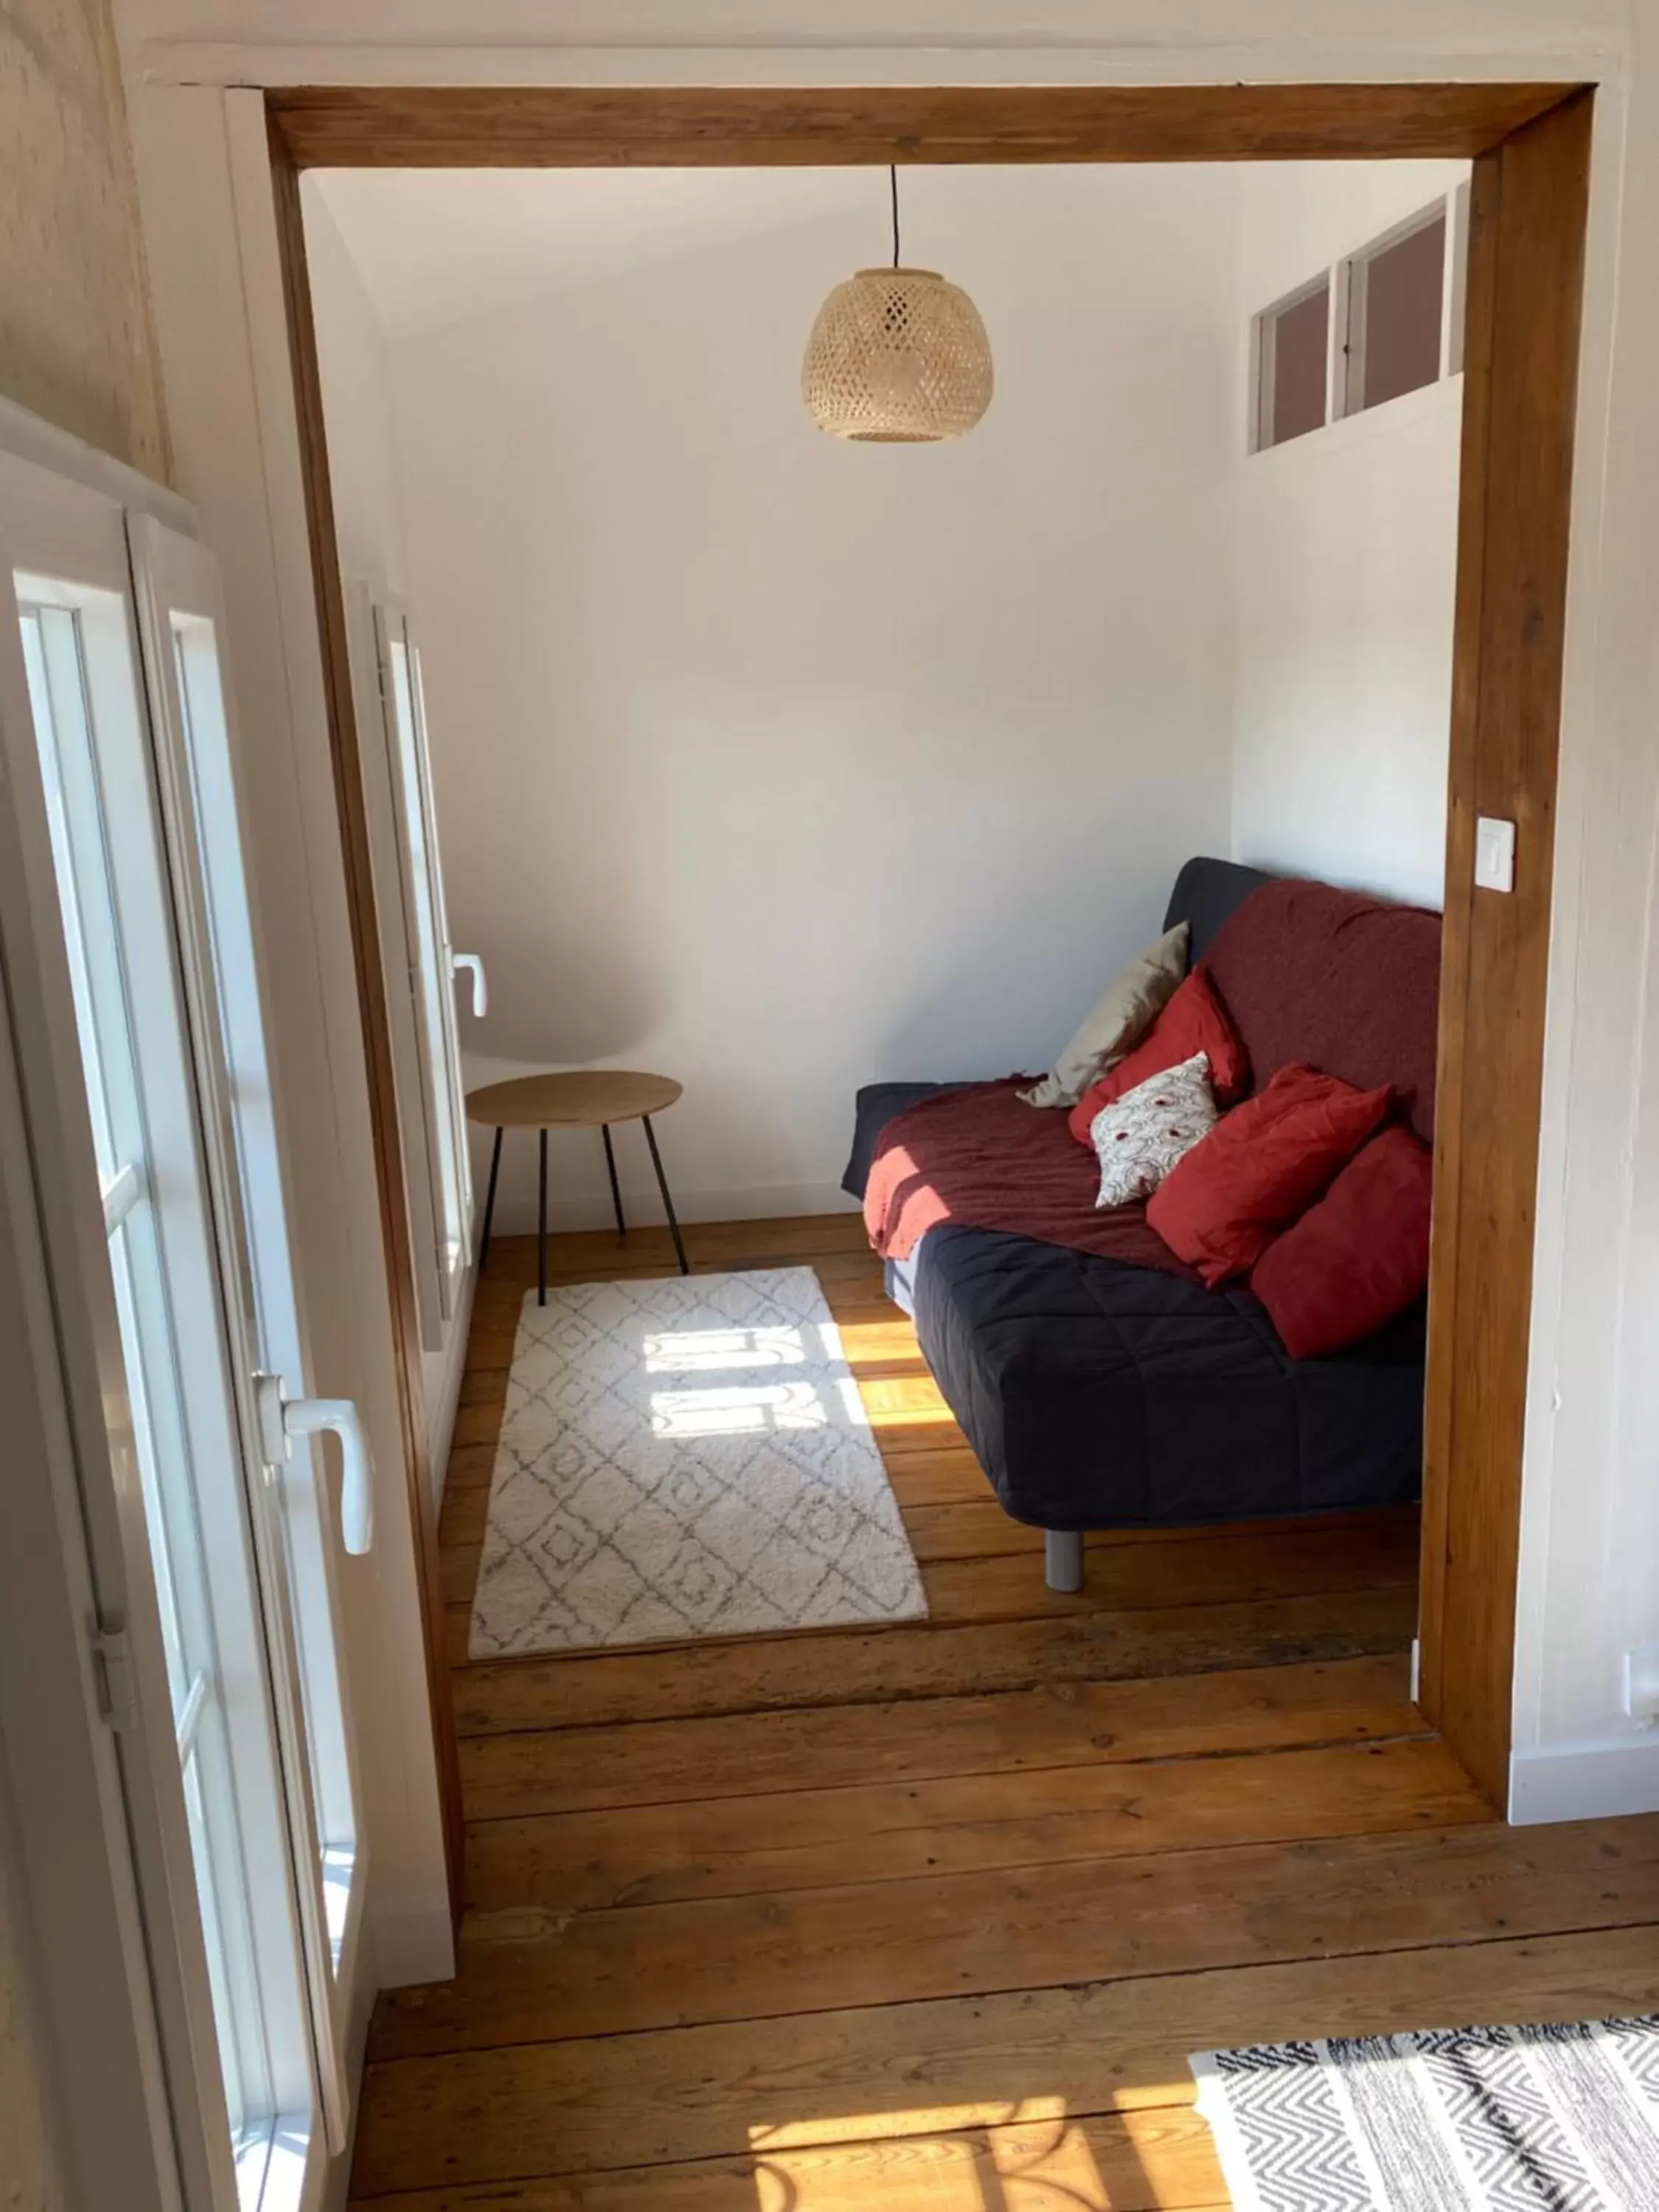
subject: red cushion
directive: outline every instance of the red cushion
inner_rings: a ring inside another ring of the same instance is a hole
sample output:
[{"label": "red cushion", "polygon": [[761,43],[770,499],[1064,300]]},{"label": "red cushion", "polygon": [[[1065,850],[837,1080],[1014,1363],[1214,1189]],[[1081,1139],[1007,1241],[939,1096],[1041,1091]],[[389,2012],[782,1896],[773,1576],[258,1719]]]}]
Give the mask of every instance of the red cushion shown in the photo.
[{"label": "red cushion", "polygon": [[1218,1105],[1225,1109],[1244,1095],[1249,1082],[1249,1060],[1231,1020],[1200,966],[1183,981],[1162,1010],[1146,1036],[1091,1087],[1068,1114],[1068,1128],[1081,1145],[1091,1146],[1091,1127],[1097,1114],[1144,1081],[1164,1073],[1203,1050],[1208,1057],[1210,1084]]},{"label": "red cushion", "polygon": [[1259,887],[1237,906],[1211,941],[1203,963],[1255,1069],[1262,1075],[1295,1062],[1316,1066],[1364,1090],[1388,1083],[1395,1093],[1396,1115],[1432,1144],[1441,916],[1305,880],[1278,880]]},{"label": "red cushion", "polygon": [[1369,1335],[1414,1302],[1426,1289],[1429,1268],[1431,1170],[1431,1153],[1405,1127],[1395,1125],[1379,1133],[1339,1172],[1325,1195],[1268,1247],[1251,1274],[1250,1287],[1266,1307],[1289,1354],[1298,1360],[1335,1351]]},{"label": "red cushion", "polygon": [[1391,1103],[1388,1086],[1365,1092],[1304,1066],[1292,1065],[1278,1072],[1264,1090],[1237,1109],[1177,1163],[1148,1205],[1149,1224],[1212,1286],[1249,1270],[1278,1232],[1297,1218],[1378,1127]]}]

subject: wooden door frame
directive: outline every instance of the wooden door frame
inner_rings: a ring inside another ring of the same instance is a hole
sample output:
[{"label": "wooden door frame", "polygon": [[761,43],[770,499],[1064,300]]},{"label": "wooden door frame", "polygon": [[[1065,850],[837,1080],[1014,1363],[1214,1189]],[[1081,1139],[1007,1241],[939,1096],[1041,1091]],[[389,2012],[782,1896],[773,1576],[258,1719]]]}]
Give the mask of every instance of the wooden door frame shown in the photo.
[{"label": "wooden door frame", "polygon": [[[861,165],[1469,157],[1473,162],[1431,1256],[1419,1704],[1500,1808],[1508,1802],[1521,1492],[1553,848],[1553,841],[1592,92],[1589,86],[1526,83],[674,89],[297,86],[264,94],[336,786],[376,1152],[453,1898],[459,1895],[462,1826],[442,1595],[419,1407],[419,1326],[298,178],[309,167]],[[1515,890],[1505,896],[1473,885],[1474,822],[1481,813],[1517,823]]]}]

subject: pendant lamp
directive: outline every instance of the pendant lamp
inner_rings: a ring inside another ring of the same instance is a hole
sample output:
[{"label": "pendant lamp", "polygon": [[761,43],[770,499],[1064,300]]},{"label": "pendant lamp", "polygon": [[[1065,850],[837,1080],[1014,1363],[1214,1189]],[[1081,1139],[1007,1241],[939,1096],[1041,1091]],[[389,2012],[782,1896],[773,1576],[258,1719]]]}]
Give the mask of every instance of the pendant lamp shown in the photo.
[{"label": "pendant lamp", "polygon": [[989,345],[981,319],[968,295],[933,270],[901,267],[896,168],[890,167],[893,240],[893,267],[862,270],[833,290],[818,315],[808,341],[801,380],[805,404],[821,429],[845,440],[872,442],[931,442],[963,435],[979,422],[993,398],[993,369]]}]

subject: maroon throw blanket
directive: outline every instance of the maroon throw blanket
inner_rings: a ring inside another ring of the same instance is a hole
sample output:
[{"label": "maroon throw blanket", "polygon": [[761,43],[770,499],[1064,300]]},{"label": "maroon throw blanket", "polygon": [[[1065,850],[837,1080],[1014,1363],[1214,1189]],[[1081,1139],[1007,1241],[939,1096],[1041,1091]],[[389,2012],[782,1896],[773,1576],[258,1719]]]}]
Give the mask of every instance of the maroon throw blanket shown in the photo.
[{"label": "maroon throw blanket", "polygon": [[941,1093],[896,1116],[880,1133],[864,1200],[865,1220],[873,1246],[884,1258],[906,1259],[925,1231],[946,1221],[1012,1233],[1196,1280],[1196,1277],[1146,1223],[1144,1205],[1097,1211],[1094,1203],[1100,1172],[1095,1154],[1070,1136],[1064,1109],[1030,1108],[1016,1094],[1035,1079],[1022,1077]]}]

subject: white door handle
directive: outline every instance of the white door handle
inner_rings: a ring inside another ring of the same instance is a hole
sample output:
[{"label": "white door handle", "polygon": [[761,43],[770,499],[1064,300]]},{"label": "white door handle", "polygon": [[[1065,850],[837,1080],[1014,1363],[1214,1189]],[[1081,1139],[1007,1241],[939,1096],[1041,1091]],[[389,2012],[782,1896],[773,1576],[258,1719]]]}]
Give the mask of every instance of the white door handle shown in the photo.
[{"label": "white door handle", "polygon": [[373,1462],[365,1430],[356,1402],[341,1398],[287,1397],[282,1377],[264,1373],[255,1377],[263,1450],[268,1464],[277,1467],[290,1459],[293,1439],[331,1431],[338,1437],[342,1455],[341,1539],[346,1551],[356,1556],[368,1553],[373,1539]]},{"label": "white door handle", "polygon": [[451,952],[452,974],[458,975],[463,969],[470,972],[471,985],[471,1012],[474,1018],[483,1018],[488,1008],[488,987],[483,962],[480,955]]}]

